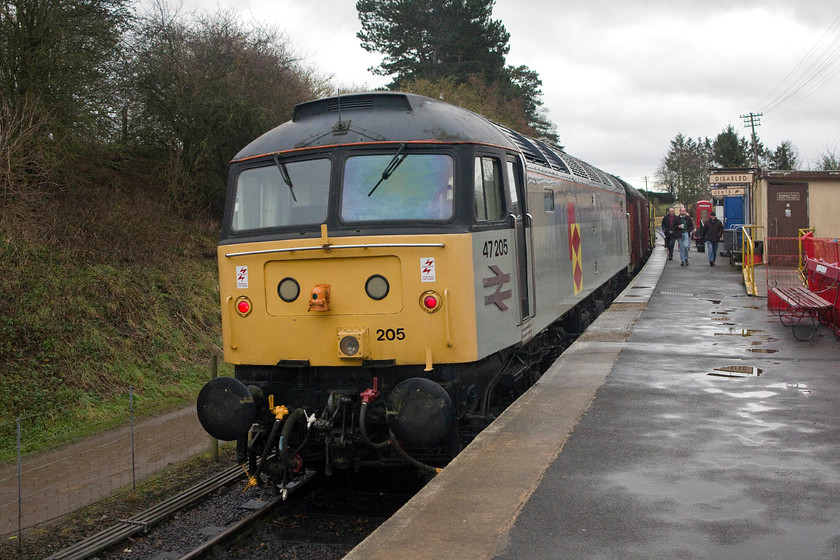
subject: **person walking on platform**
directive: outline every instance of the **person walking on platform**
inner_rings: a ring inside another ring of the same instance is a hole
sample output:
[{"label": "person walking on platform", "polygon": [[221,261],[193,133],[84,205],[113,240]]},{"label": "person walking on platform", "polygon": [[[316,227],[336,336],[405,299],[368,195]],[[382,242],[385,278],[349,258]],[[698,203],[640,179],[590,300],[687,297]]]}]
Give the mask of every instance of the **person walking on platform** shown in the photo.
[{"label": "person walking on platform", "polygon": [[680,213],[677,219],[675,230],[678,237],[679,248],[681,261],[681,266],[688,266],[689,262],[689,251],[691,243],[690,233],[694,230],[694,225],[692,219],[687,213],[685,208],[680,208]]},{"label": "person walking on platform", "polygon": [[705,242],[705,246],[710,266],[715,266],[718,244],[722,238],[724,233],[723,223],[716,219],[716,215],[713,211],[700,228],[699,239]]},{"label": "person walking on platform", "polygon": [[673,259],[674,246],[675,242],[679,236],[676,230],[676,226],[678,217],[675,214],[674,208],[672,207],[667,209],[667,214],[662,219],[661,225],[665,240],[665,245],[668,252],[668,259],[671,260]]}]

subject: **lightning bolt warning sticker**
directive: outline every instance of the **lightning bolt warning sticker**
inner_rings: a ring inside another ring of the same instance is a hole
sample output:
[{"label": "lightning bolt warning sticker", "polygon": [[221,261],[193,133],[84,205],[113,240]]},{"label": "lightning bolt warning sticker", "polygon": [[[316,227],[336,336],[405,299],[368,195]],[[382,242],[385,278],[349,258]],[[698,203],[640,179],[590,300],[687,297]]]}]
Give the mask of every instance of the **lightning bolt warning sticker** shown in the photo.
[{"label": "lightning bolt warning sticker", "polygon": [[236,281],[237,289],[248,289],[248,266],[236,266]]},{"label": "lightning bolt warning sticker", "polygon": [[421,282],[436,282],[435,262],[435,258],[422,258],[420,264],[421,278]]}]

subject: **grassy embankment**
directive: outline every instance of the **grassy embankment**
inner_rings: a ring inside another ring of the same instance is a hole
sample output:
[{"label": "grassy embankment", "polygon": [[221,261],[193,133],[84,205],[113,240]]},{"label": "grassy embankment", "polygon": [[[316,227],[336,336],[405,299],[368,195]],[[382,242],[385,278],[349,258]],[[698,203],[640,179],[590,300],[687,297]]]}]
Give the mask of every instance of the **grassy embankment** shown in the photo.
[{"label": "grassy embankment", "polygon": [[207,377],[210,357],[221,352],[215,248],[218,238],[218,224],[206,217],[184,219],[169,208],[165,191],[142,162],[115,159],[99,166],[77,165],[72,170],[72,179],[51,194],[0,204],[0,442],[0,463],[14,458],[15,418],[23,417],[25,452],[43,449],[128,420],[129,386],[133,386],[135,415],[141,417],[192,402]]}]

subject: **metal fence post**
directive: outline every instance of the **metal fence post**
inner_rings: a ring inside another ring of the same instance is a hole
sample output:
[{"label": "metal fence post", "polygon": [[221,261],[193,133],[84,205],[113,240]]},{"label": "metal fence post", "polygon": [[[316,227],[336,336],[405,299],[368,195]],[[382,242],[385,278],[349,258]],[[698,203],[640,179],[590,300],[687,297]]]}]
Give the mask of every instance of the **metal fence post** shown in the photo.
[{"label": "metal fence post", "polygon": [[[211,460],[215,462],[219,462],[219,453],[218,440],[211,436],[210,439],[210,450]],[[218,356],[214,354],[211,356],[210,365],[210,378],[211,380],[216,378],[218,374]]]},{"label": "metal fence post", "polygon": [[18,504],[18,540],[17,544],[18,554],[22,554],[22,485],[21,481],[22,473],[21,444],[21,417],[16,417],[16,443],[17,465],[17,482]]},{"label": "metal fence post", "polygon": [[132,461],[132,483],[133,491],[136,491],[136,478],[135,455],[135,429],[134,424],[133,401],[133,387],[131,384],[129,388],[130,422],[131,453]]}]

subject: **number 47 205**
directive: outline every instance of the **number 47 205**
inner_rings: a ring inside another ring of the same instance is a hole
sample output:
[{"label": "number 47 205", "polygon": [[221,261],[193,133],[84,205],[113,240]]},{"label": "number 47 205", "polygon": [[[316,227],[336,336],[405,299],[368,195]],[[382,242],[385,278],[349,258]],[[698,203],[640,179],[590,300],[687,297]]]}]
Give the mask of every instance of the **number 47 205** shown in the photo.
[{"label": "number 47 205", "polygon": [[490,258],[507,255],[508,253],[508,243],[507,239],[500,239],[496,240],[489,240],[484,243],[482,254],[487,258]]}]

